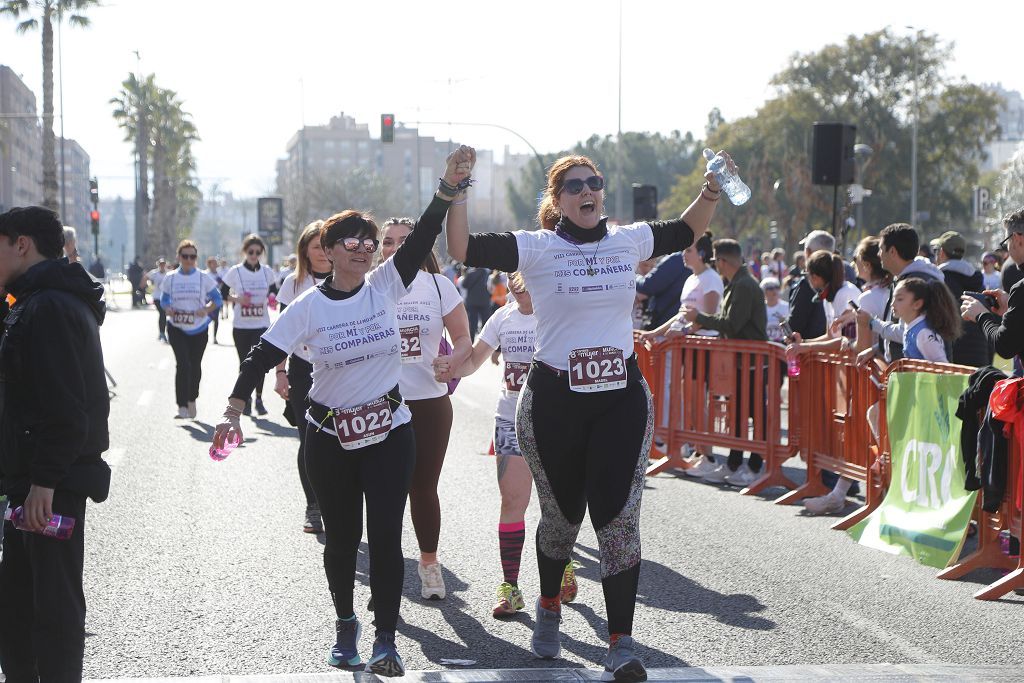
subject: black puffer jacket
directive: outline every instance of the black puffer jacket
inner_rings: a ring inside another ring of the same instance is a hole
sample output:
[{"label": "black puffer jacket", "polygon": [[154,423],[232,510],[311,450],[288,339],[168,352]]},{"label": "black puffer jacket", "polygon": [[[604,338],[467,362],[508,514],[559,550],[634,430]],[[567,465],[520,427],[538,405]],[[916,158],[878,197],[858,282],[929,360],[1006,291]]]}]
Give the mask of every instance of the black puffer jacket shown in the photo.
[{"label": "black puffer jacket", "polygon": [[[981,367],[991,364],[993,357],[993,351],[987,337],[976,322],[963,321],[963,334],[953,342],[950,362],[957,364],[976,367]],[[961,297],[965,291],[980,292],[984,289],[982,272],[964,261],[958,259],[948,261],[939,265],[946,284],[952,292],[955,302],[959,305]]]},{"label": "black puffer jacket", "polygon": [[0,342],[0,489],[16,502],[24,498],[31,484],[73,491],[99,501],[105,499],[109,489],[110,470],[100,456],[109,446],[108,428],[109,402],[99,330],[105,314],[102,285],[93,281],[81,265],[46,259],[28,270],[8,288],[17,300],[4,320],[4,334]]}]

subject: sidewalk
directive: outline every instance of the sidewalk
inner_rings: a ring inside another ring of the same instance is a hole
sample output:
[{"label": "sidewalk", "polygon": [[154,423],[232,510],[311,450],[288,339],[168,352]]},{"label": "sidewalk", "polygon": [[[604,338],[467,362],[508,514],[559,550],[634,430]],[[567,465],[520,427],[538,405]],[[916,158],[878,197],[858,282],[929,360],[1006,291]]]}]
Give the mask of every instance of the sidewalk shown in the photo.
[{"label": "sidewalk", "polygon": [[[1021,680],[1020,666],[977,666],[913,664],[853,664],[849,665],[809,665],[742,667],[697,667],[652,669],[648,671],[650,681],[676,681],[697,682],[724,681],[751,683],[762,681],[777,683],[792,681],[824,683],[841,681],[874,682],[958,683],[1007,682]],[[427,683],[455,683],[513,681],[519,683],[549,681],[601,681],[601,670],[563,668],[559,669],[537,669],[410,671],[403,679],[387,679],[364,673],[336,672],[312,674],[249,676],[216,676],[187,678],[109,679],[96,680],[88,683],[130,682],[137,683],[310,683],[350,681],[413,681]]]}]

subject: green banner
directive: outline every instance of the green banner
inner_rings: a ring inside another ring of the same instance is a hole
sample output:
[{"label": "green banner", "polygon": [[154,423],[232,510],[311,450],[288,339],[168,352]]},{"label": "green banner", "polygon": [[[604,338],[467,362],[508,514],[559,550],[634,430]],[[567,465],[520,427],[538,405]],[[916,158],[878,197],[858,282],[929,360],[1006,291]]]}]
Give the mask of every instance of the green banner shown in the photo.
[{"label": "green banner", "polygon": [[941,375],[926,373],[895,373],[889,378],[887,392],[887,416],[891,449],[891,483],[882,504],[867,518],[847,531],[860,544],[891,553],[907,555],[928,566],[943,568],[959,557],[977,493],[964,490],[965,471],[960,448],[961,421],[955,416],[958,399],[967,386],[968,377],[964,375]]}]

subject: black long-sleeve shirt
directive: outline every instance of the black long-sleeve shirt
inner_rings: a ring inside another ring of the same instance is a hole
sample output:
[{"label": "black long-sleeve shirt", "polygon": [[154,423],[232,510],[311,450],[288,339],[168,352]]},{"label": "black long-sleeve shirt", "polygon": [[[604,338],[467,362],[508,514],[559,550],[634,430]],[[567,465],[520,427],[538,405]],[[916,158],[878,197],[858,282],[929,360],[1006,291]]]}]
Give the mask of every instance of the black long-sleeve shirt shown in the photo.
[{"label": "black long-sleeve shirt", "polygon": [[[405,286],[409,287],[415,279],[423,262],[431,251],[442,227],[450,202],[435,196],[406,239],[391,258]],[[258,379],[287,358],[287,352],[261,338],[241,364],[239,374],[230,397],[242,400],[251,395],[258,383]],[[364,281],[350,291],[337,290],[331,286],[333,275],[317,286],[318,291],[332,300],[343,300],[356,295],[364,286]]]},{"label": "black long-sleeve shirt", "polygon": [[[513,272],[519,269],[519,255],[517,242],[514,232],[482,233],[470,234],[465,264],[469,266],[493,268],[507,272]],[[654,247],[650,257],[662,256],[686,249],[693,243],[693,231],[682,217],[673,220],[648,222],[654,236]],[[559,225],[580,242],[597,242],[607,234],[606,219],[602,219],[596,228],[590,229],[581,228],[564,219]]]},{"label": "black long-sleeve shirt", "polygon": [[791,291],[789,325],[792,330],[801,335],[801,339],[808,340],[816,338],[825,334],[827,327],[827,320],[822,301],[815,301],[816,293],[805,275]]},{"label": "black long-sleeve shirt", "polygon": [[977,317],[977,322],[993,346],[996,353],[1005,358],[1009,359],[1024,353],[1024,286],[1024,280],[1020,280],[1009,289],[1008,300],[1008,309],[1002,317],[990,312],[986,312]]}]

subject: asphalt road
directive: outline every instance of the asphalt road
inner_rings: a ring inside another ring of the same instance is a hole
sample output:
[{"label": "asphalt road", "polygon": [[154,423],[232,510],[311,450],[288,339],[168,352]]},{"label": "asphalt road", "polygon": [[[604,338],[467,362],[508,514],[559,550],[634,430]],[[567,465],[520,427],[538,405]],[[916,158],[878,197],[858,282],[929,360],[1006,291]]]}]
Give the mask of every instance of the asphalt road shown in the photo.
[{"label": "asphalt road", "polygon": [[[117,382],[110,419],[113,483],[109,501],[89,508],[87,523],[86,589],[88,600],[86,678],[323,672],[333,637],[333,612],[322,569],[322,542],[301,532],[303,500],[295,466],[297,439],[281,415],[283,402],[267,388],[269,418],[244,421],[245,445],[220,464],[207,457],[208,442],[238,368],[228,323],[206,353],[197,421],[172,420],[174,360],[170,347],[156,341],[156,314],[150,310],[111,311],[103,328],[106,365]],[[854,544],[847,535],[829,530],[830,519],[806,517],[800,507],[772,506],[770,498],[742,497],[732,490],[665,475],[649,480],[643,507],[644,558],[634,634],[648,667],[880,663],[1022,664],[1023,597],[988,604],[971,599],[972,592],[996,577],[985,573],[960,582],[939,582],[930,568]],[[496,539],[498,501],[493,459],[481,455],[488,445],[498,374],[489,367],[464,382],[454,397],[456,421],[440,486],[444,520],[440,552],[450,597],[444,602],[425,602],[418,597],[417,549],[410,522],[405,526],[406,582],[398,644],[409,670],[446,668],[441,659],[465,659],[485,669],[549,666],[529,654],[530,613],[500,623],[489,614],[501,574]],[[595,533],[585,524],[578,542],[580,599],[563,611],[563,667],[597,667],[604,656],[605,622]],[[532,541],[524,551],[521,583],[531,605],[538,585]],[[369,596],[364,553],[357,574],[356,603],[364,606]],[[531,539],[539,516],[535,500],[526,520]],[[373,628],[367,628],[361,646],[365,658],[371,646]]]}]

